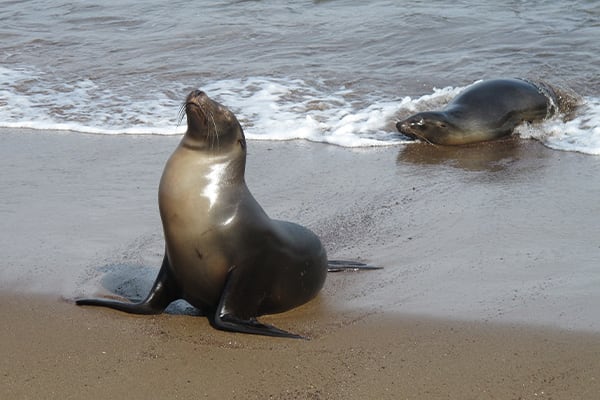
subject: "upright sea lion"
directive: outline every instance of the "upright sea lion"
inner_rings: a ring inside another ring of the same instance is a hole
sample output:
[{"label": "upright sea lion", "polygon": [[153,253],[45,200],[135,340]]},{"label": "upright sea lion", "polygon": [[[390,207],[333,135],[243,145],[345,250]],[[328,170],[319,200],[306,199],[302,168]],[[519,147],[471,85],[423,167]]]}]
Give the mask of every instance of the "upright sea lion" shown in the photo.
[{"label": "upright sea lion", "polygon": [[554,90],[547,85],[540,83],[535,83],[520,79],[495,79],[480,82],[468,87],[440,111],[421,112],[397,123],[396,126],[400,133],[416,139],[420,139],[433,144],[450,145],[458,145],[491,140],[510,135],[518,124],[525,122],[534,122],[541,121],[551,116],[556,112],[558,101]]},{"label": "upright sea lion", "polygon": [[245,183],[246,142],[241,125],[231,111],[211,99],[203,91],[193,91],[186,97],[185,108],[188,128],[179,145],[167,162],[159,186],[159,206],[164,232],[166,248],[163,262],[155,282],[147,298],[138,304],[106,299],[80,299],[75,302],[80,305],[98,305],[138,314],[159,314],[174,300],[183,299],[204,312],[216,328],[232,331],[295,338],[300,336],[259,322],[257,316],[286,311],[307,302],[317,295],[324,283],[328,267],[327,255],[318,237],[311,231],[294,223],[270,219],[251,194]]}]

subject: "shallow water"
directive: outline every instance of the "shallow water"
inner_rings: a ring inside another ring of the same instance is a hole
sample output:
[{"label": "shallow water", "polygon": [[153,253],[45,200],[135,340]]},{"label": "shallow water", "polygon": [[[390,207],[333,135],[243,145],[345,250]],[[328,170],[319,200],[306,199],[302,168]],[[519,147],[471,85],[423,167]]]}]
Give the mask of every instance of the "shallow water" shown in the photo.
[{"label": "shallow water", "polygon": [[[422,144],[353,149],[319,145],[303,141],[276,143],[249,141],[246,177],[249,188],[270,217],[297,222],[310,228],[320,237],[331,259],[361,260],[384,269],[370,272],[329,274],[321,299],[331,313],[350,311],[425,315],[454,319],[542,325],[600,333],[600,299],[598,199],[600,195],[600,158],[551,150],[533,141],[506,140],[476,146],[447,149]],[[145,296],[154,280],[165,251],[157,201],[157,188],[164,162],[180,139],[174,136],[126,135],[113,136],[31,131],[0,130],[0,159],[4,161],[0,197],[0,214],[5,228],[0,231],[0,253],[4,257],[0,274],[0,293],[61,295],[69,299],[81,296],[124,294],[133,299]]]},{"label": "shallow water", "polygon": [[534,77],[575,90],[585,102],[575,119],[566,124],[559,118],[523,131],[524,136],[537,138],[552,148],[600,154],[600,83],[598,79],[600,28],[600,6],[598,2],[581,0],[566,5],[550,1],[472,2],[430,1],[426,2],[380,1],[361,3],[350,1],[229,1],[213,2],[109,1],[97,3],[40,0],[3,2],[0,11],[0,127],[70,130],[80,132],[111,134],[173,134],[185,131],[178,119],[180,105],[189,89],[200,88],[232,109],[240,119],[249,138],[279,140],[298,138],[347,146],[387,145],[406,141],[396,131],[394,122],[433,99],[427,106],[442,107],[457,91],[480,79],[499,77]]}]

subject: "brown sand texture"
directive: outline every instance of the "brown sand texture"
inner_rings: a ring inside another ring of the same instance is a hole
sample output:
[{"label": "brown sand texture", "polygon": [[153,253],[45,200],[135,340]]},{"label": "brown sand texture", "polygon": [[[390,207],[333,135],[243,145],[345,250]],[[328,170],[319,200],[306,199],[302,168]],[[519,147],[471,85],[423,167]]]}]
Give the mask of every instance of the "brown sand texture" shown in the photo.
[{"label": "brown sand texture", "polygon": [[384,268],[378,271],[330,273],[322,293],[312,302],[286,313],[264,317],[260,320],[306,336],[311,340],[281,339],[217,331],[185,304],[177,304],[160,316],[134,316],[107,309],[74,306],[72,300],[78,296],[121,294],[141,298],[150,287],[160,264],[164,246],[157,204],[157,185],[164,164],[180,137],[83,135],[70,133],[0,130],[2,179],[0,203],[2,256],[0,275],[0,399],[600,399],[600,157],[551,150],[534,141],[516,139],[451,149],[420,144],[354,149],[298,141],[284,142],[250,141],[246,177],[250,190],[271,217],[293,221],[313,229],[322,239],[330,258],[361,260]]}]

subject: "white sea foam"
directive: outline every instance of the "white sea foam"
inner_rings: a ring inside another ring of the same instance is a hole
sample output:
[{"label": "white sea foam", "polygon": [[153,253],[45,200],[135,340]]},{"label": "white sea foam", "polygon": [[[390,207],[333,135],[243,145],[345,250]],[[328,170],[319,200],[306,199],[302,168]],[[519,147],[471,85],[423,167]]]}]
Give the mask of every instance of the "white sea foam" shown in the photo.
[{"label": "white sea foam", "polygon": [[349,147],[387,145],[403,142],[395,131],[390,132],[386,127],[393,120],[398,108],[397,102],[375,102],[363,108],[353,98],[353,92],[342,86],[331,93],[322,88],[311,87],[300,80],[277,80],[262,78],[251,78],[246,80],[232,80],[216,82],[203,87],[209,93],[214,93],[216,98],[233,109],[244,127],[247,137],[251,139],[285,140],[300,139],[329,143]]},{"label": "white sea foam", "polygon": [[[401,116],[429,109],[440,109],[465,87],[445,87],[417,98],[405,97],[398,100],[383,100],[375,94],[360,94],[346,87],[331,88],[320,82],[309,84],[302,80],[265,77],[250,78],[213,81],[200,88],[218,101],[232,109],[242,124],[248,138],[258,140],[288,140],[301,139],[350,147],[391,145],[406,142],[395,130],[394,122]],[[170,93],[144,90],[141,94],[130,87],[120,91],[101,87],[90,78],[66,82],[47,74],[29,70],[0,67],[0,127],[37,129],[42,130],[66,130],[85,133],[106,134],[182,134],[186,127],[177,119],[181,101],[173,98],[186,95],[183,85],[173,84]],[[519,126],[517,133],[526,138],[534,138],[555,149],[600,155],[600,98],[586,98],[575,119],[565,122],[559,116],[540,124]]]},{"label": "white sea foam", "polygon": [[[393,131],[386,130],[385,125],[393,120],[393,116],[398,107],[394,102],[375,102],[365,107],[358,106],[352,91],[342,87],[332,93],[323,88],[312,87],[299,80],[288,80],[256,77],[245,79],[215,81],[201,88],[211,96],[226,105],[234,111],[244,127],[247,137],[251,139],[280,140],[303,139],[351,147],[362,146],[388,145],[401,142],[401,138]],[[1,92],[0,126],[14,128],[30,128],[44,130],[67,130],[86,133],[109,134],[181,134],[186,128],[179,125],[177,118],[181,102],[170,99],[164,93],[146,94],[143,99],[132,95],[117,95],[109,90],[100,88],[89,78],[68,84],[53,82],[46,76],[29,71],[0,68],[0,83],[3,88]]]},{"label": "white sea foam", "polygon": [[559,150],[579,152],[589,154],[600,155],[600,98],[596,97],[587,97],[579,108],[575,118],[565,121],[563,120],[562,115],[558,115],[540,124],[528,125],[524,125],[517,128],[517,132],[521,137],[528,138],[533,138],[539,140],[547,146],[551,148]]},{"label": "white sea foam", "polygon": [[62,82],[49,75],[30,70],[21,69],[13,70],[0,67],[0,126],[11,128],[28,128],[42,130],[66,130],[85,133],[110,134],[171,134],[182,132],[182,128],[178,129],[176,116],[179,103],[167,98],[164,93],[153,93],[143,99],[125,95],[118,95],[110,90],[98,87],[94,81],[88,78],[69,82]]}]

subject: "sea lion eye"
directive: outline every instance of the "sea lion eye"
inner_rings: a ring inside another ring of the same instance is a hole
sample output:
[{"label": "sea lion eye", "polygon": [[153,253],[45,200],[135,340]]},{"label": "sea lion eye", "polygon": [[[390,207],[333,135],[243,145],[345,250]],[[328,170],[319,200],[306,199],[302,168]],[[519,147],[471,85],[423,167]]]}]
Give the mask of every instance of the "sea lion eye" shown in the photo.
[{"label": "sea lion eye", "polygon": [[410,126],[423,126],[425,123],[423,118],[418,119],[420,120],[413,120],[410,122]]}]

